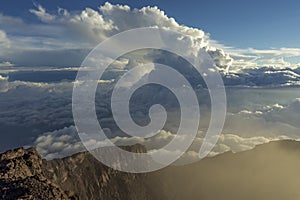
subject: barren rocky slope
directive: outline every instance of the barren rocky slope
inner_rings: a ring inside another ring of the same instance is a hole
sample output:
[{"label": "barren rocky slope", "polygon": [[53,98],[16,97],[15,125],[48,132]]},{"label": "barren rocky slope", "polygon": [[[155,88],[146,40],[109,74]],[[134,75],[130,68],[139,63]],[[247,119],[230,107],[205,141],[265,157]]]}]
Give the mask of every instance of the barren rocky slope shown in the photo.
[{"label": "barren rocky slope", "polygon": [[[114,199],[159,199],[166,200],[170,199],[225,200],[280,200],[284,199],[295,200],[300,200],[300,143],[293,141],[278,141],[258,146],[255,149],[234,154],[229,152],[212,158],[206,158],[199,162],[185,166],[173,166],[154,172],[146,174],[129,174],[113,170],[101,164],[87,152],[79,153],[69,157],[47,161],[42,159],[34,148],[26,149],[21,148],[0,154],[0,199],[103,199],[107,200]],[[141,145],[136,145],[128,148],[129,151],[146,151]]]},{"label": "barren rocky slope", "polygon": [[18,199],[78,199],[75,195],[70,192],[65,191],[45,177],[42,170],[42,160],[40,156],[34,148],[27,149],[19,148],[20,149],[13,150],[0,154],[0,198],[9,200]]}]

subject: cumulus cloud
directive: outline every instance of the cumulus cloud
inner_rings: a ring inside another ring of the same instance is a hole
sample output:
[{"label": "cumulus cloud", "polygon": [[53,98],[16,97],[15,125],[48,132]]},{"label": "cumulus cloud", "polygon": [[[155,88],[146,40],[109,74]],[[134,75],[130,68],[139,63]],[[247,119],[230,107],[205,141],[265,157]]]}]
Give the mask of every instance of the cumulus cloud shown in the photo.
[{"label": "cumulus cloud", "polygon": [[40,126],[40,128],[47,126],[54,127],[61,126],[68,124],[73,123],[71,109],[71,97],[73,84],[71,82],[51,83],[53,84],[44,83],[22,82],[23,81],[7,82],[8,77],[1,77],[0,82],[1,88],[0,107],[3,112],[0,117],[0,123],[15,126],[27,126],[29,127]]},{"label": "cumulus cloud", "polygon": [[232,86],[250,86],[267,87],[290,86],[300,85],[300,79],[299,68],[293,68],[285,67],[287,68],[265,67],[253,67],[251,68],[241,68],[233,72],[224,75],[223,79],[225,85]]},{"label": "cumulus cloud", "polygon": [[[283,140],[288,139],[299,140],[298,134],[300,128],[298,123],[300,106],[300,100],[297,98],[286,104],[263,104],[251,108],[250,104],[234,105],[238,112],[234,113],[231,109],[227,116],[227,120],[224,127],[223,132],[220,136],[217,144],[209,155],[212,156],[229,151],[236,152],[248,150],[253,148],[257,145],[276,140]],[[34,143],[45,158],[50,159],[57,157],[62,157],[76,153],[76,152],[85,150],[80,141],[74,126],[70,126],[52,132],[48,132],[37,137]],[[169,143],[175,136],[175,132],[168,130],[163,130],[153,137],[145,139],[140,137],[127,137],[114,136],[109,128],[105,128],[105,132],[109,135],[112,142],[120,146],[124,145],[143,144],[150,152],[160,148]],[[199,131],[190,148],[175,164],[186,164],[198,160],[198,152],[203,142],[205,129]],[[100,141],[91,140],[87,142],[94,146],[108,146],[109,144],[106,140]],[[250,108],[238,110],[246,106]],[[256,95],[253,93],[248,95],[251,96]],[[261,99],[262,103],[265,100]]]},{"label": "cumulus cloud", "polygon": [[10,39],[8,39],[6,32],[2,30],[0,30],[0,47],[5,49],[10,47],[11,41],[10,43]]},{"label": "cumulus cloud", "polygon": [[5,62],[0,62],[0,67],[11,67],[16,66],[14,64],[8,61],[3,61]]},{"label": "cumulus cloud", "polygon": [[[93,48],[99,42],[115,34],[129,29],[141,27],[159,27],[177,31],[190,36],[192,40],[191,47],[198,46],[202,48],[205,47],[221,71],[231,71],[235,72],[241,68],[270,67],[284,68],[289,67],[296,67],[297,63],[292,63],[287,60],[290,58],[299,58],[300,54],[299,48],[285,48],[262,50],[258,50],[253,48],[243,49],[239,49],[223,45],[209,38],[209,34],[199,29],[181,25],[173,18],[167,16],[165,12],[157,7],[144,7],[140,9],[132,8],[126,5],[115,5],[107,2],[96,9],[86,8],[81,11],[70,11],[63,8],[58,8],[56,12],[49,13],[41,4],[35,4],[35,9],[29,9],[31,13],[41,20],[42,24],[26,24],[22,19],[15,17],[0,15],[0,28],[8,32],[14,39],[14,45],[25,47],[28,49],[22,49],[23,53],[30,49],[32,55],[37,58],[42,57],[47,60],[45,55],[59,49],[60,53],[66,52],[77,49],[77,54],[83,54],[82,59],[86,54],[79,50],[84,48],[85,50]],[[14,57],[21,57],[15,48],[11,53],[4,55],[10,59]],[[37,55],[32,54],[32,50],[37,49],[46,53]],[[20,64],[28,57],[24,56],[14,63]],[[66,65],[63,61],[61,65]],[[78,60],[77,65],[81,64]]]},{"label": "cumulus cloud", "polygon": [[300,49],[298,48],[284,48],[260,50],[252,48],[244,49],[230,48],[226,48],[225,46],[226,51],[230,54],[232,58],[234,58],[231,69],[234,71],[242,68],[265,67],[285,68],[290,67],[290,68],[297,67],[297,63],[292,63],[287,61],[287,59],[292,58],[298,58],[299,60],[300,54]]},{"label": "cumulus cloud", "polygon": [[[78,152],[87,151],[81,142],[74,126],[70,126],[56,131],[46,133],[37,137],[34,143],[37,149],[42,156],[47,159],[51,159],[69,156]],[[288,136],[282,135],[275,137],[253,136],[255,137],[243,137],[233,134],[222,134],[219,139],[218,142],[208,156],[214,156],[228,151],[237,152],[248,150],[253,148],[257,145],[270,142],[275,140],[290,139]],[[170,142],[175,136],[174,134],[168,131],[163,130],[155,136],[147,139],[136,137],[116,137],[111,139],[111,142],[118,146],[124,146],[128,145],[141,144],[146,147],[148,152],[154,152]],[[175,164],[187,164],[199,160],[198,153],[203,141],[203,134],[199,133],[189,149]],[[99,147],[112,146],[107,140],[96,141],[91,139],[85,143],[94,146]],[[171,154],[173,152],[164,152],[167,154]]]},{"label": "cumulus cloud", "polygon": [[4,77],[0,75],[0,92],[4,92],[8,91],[8,77]]},{"label": "cumulus cloud", "polygon": [[[281,95],[289,91],[283,91],[279,92],[278,94],[271,92],[271,97],[274,98],[273,103],[270,101],[269,97],[263,98],[259,98],[255,93],[259,93],[259,90],[251,94],[254,96],[249,100],[234,104],[236,105],[235,108],[229,108],[229,112],[227,118],[223,131],[225,133],[238,135],[242,137],[250,137],[248,136],[257,137],[262,136],[268,138],[275,138],[284,135],[292,139],[299,139],[299,115],[298,115],[300,107],[299,100],[298,98],[294,99],[292,96],[282,99]],[[254,104],[256,97],[260,103]],[[267,104],[263,103],[266,99]],[[230,107],[235,103],[232,102]],[[239,101],[237,99],[233,101]]]},{"label": "cumulus cloud", "polygon": [[77,135],[75,127],[72,126],[67,128],[67,127],[60,130],[54,131],[51,133],[47,133],[38,137],[35,141],[35,143],[36,147],[40,154],[44,156],[47,159],[51,159],[61,157],[65,155],[71,155],[84,150],[84,148]]},{"label": "cumulus cloud", "polygon": [[[191,49],[196,47],[199,48],[203,48],[207,46],[209,42],[209,36],[203,31],[197,28],[193,28],[178,24],[174,19],[167,16],[163,11],[156,7],[146,7],[139,9],[133,9],[125,5],[113,5],[107,2],[104,5],[100,6],[98,10],[87,8],[79,12],[68,11],[68,10],[59,7],[56,13],[48,13],[45,8],[40,5],[35,5],[37,9],[30,9],[30,12],[39,18],[43,24],[30,28],[38,31],[34,34],[30,34],[30,32],[25,29],[28,36],[25,38],[21,36],[15,36],[19,43],[31,50],[43,46],[43,49],[39,49],[39,51],[53,50],[60,48],[68,51],[67,47],[82,49],[82,47],[89,49],[93,48],[97,43],[115,34],[129,29],[143,27],[158,27],[173,30],[188,35],[189,39],[180,41],[186,45],[190,45]],[[230,62],[229,56],[220,50],[215,48],[215,50],[209,50],[216,61],[219,67],[226,68],[225,64]],[[10,21],[14,23],[24,23],[22,20],[20,21],[16,19],[14,21],[8,16],[2,16],[3,20]],[[49,35],[43,35],[39,29],[49,29],[45,31]],[[38,45],[35,43],[29,41],[34,40],[39,43],[43,43],[43,45]],[[42,39],[36,36],[36,34],[42,35]],[[42,57],[40,54],[35,57]],[[219,53],[212,53],[216,51]],[[8,26],[5,27],[9,30]],[[20,55],[16,55],[18,58]]]},{"label": "cumulus cloud", "polygon": [[[124,5],[113,5],[107,2],[105,4],[99,7],[99,10],[94,10],[90,8],[85,9],[79,13],[73,13],[61,8],[58,9],[58,14],[54,15],[47,13],[45,9],[40,5],[38,5],[38,10],[31,10],[31,12],[38,16],[42,21],[50,23],[53,22],[67,26],[67,28],[71,30],[69,34],[74,34],[84,40],[95,42],[99,42],[108,37],[120,32],[134,28],[145,27],[163,27],[178,31],[190,35],[198,40],[203,40],[208,36],[201,30],[179,25],[173,18],[169,18],[165,13],[156,7],[146,7],[139,9],[132,9],[128,6]],[[41,16],[45,17],[46,15],[47,20],[43,20]]]},{"label": "cumulus cloud", "polygon": [[231,66],[233,62],[233,59],[221,49],[216,49],[210,50],[210,48],[207,52],[212,58],[217,66],[222,69],[225,69],[225,72],[229,72],[228,71]]},{"label": "cumulus cloud", "polygon": [[299,122],[300,102],[300,98],[296,98],[289,104],[282,105],[280,104],[276,104],[269,106],[268,106],[263,110],[262,111],[264,115],[265,118],[270,121],[280,122],[284,122],[291,125],[291,126],[298,127],[300,128]]},{"label": "cumulus cloud", "polygon": [[80,14],[70,15],[65,15],[61,16],[60,21],[60,23],[65,24],[67,25],[70,30],[70,34],[76,34],[74,35],[80,38],[80,39],[92,42],[99,42],[111,35],[118,29],[117,27],[113,25],[113,21],[109,19],[105,20],[104,18],[99,12],[89,8],[84,9]]},{"label": "cumulus cloud", "polygon": [[[283,135],[296,139],[299,132],[298,113],[300,108],[297,89],[274,89],[270,90],[264,89],[242,89],[228,88],[227,92],[228,102],[228,114],[223,133],[235,135],[243,138],[256,137],[264,137],[268,139],[273,139]],[[71,105],[72,101],[71,97],[72,93],[73,83],[71,82],[50,83],[44,82],[26,82],[18,80],[8,83],[8,77],[2,76],[1,81],[0,109],[3,111],[0,117],[0,123],[12,126],[17,126],[38,127],[39,132],[34,131],[36,135],[46,131],[62,128],[73,124]],[[153,102],[162,104],[168,108],[173,108],[177,105],[174,100],[174,97],[160,89],[154,88],[150,88],[145,91],[141,90],[133,100],[136,99],[133,104],[132,110],[134,119],[141,119],[147,117],[147,105],[152,105]],[[120,135],[113,120],[109,106],[110,99],[108,95],[111,90],[111,86],[114,80],[108,79],[105,81],[100,81],[100,87],[104,94],[103,98],[96,98],[96,109],[99,114],[99,120],[101,125],[111,129],[110,136],[112,138]],[[169,141],[163,138],[171,139],[176,130],[179,115],[174,112],[170,112],[170,121],[166,124],[164,136],[156,141],[150,144],[159,144],[155,147],[157,148],[164,143],[160,141]],[[204,95],[202,90],[197,92],[201,100],[201,123],[204,125],[200,127],[204,133],[209,121],[209,105],[208,94]],[[129,61],[125,59],[117,62],[113,69],[124,69]],[[71,69],[57,69],[60,74]],[[142,144],[148,144],[146,141],[142,140]],[[223,145],[219,148],[229,149]],[[130,141],[141,141],[134,138]],[[197,152],[198,148],[193,150]]]},{"label": "cumulus cloud", "polygon": [[29,11],[37,16],[41,21],[46,22],[50,22],[54,20],[55,20],[55,16],[50,14],[46,12],[46,9],[42,7],[42,6],[38,4],[33,4],[36,6],[37,10],[33,9],[30,9]]},{"label": "cumulus cloud", "polygon": [[[43,23],[31,24],[27,24],[20,18],[0,14],[0,28],[8,33],[9,38],[13,38],[13,45],[19,48],[13,48],[10,52],[5,54],[1,59],[6,60],[16,59],[19,62],[12,61],[16,64],[21,65],[24,63],[27,65],[45,65],[45,63],[37,62],[36,64],[28,62],[27,56],[22,56],[24,52],[36,58],[42,58],[48,61],[46,54],[58,56],[66,54],[70,57],[69,61],[75,60],[76,56],[67,52],[76,50],[76,54],[83,59],[86,54],[82,49],[86,51],[90,50],[99,42],[113,35],[128,29],[143,27],[160,27],[181,32],[190,36],[192,39],[191,47],[196,46],[205,47],[221,71],[229,72],[227,71],[235,72],[240,69],[249,68],[271,67],[282,68],[292,68],[297,67],[297,63],[290,62],[288,58],[300,58],[300,48],[284,48],[261,50],[252,48],[244,49],[240,49],[223,45],[209,38],[209,34],[199,29],[181,25],[173,18],[167,16],[165,12],[157,7],[144,7],[140,9],[132,8],[126,5],[116,5],[106,2],[97,9],[86,8],[81,11],[70,11],[63,8],[58,8],[56,12],[49,13],[41,4],[34,4],[35,8],[28,10],[39,19]],[[56,65],[69,65],[61,56],[57,59]],[[5,36],[3,30],[0,34],[0,44],[2,43],[9,47],[10,42],[5,42],[1,41]],[[79,58],[76,61],[69,64],[70,65],[80,64]],[[44,53],[38,53],[32,50],[37,50]],[[23,51],[16,51],[21,48]]]}]

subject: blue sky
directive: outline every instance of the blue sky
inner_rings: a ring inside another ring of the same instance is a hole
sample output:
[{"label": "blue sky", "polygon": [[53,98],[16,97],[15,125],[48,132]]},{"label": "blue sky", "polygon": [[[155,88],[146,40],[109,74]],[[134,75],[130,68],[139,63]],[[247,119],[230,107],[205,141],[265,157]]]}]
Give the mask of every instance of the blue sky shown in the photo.
[{"label": "blue sky", "polygon": [[[8,61],[9,65],[22,66],[78,66],[89,50],[104,39],[110,37],[118,32],[138,27],[153,26],[167,27],[176,30],[180,27],[192,31],[196,30],[197,34],[205,33],[202,39],[209,35],[207,46],[219,49],[214,53],[229,66],[235,66],[232,68],[259,67],[267,66],[276,67],[300,67],[300,11],[300,3],[295,0],[290,0],[283,2],[267,0],[256,1],[236,0],[185,1],[131,0],[127,1],[121,0],[111,0],[106,5],[104,0],[74,0],[70,1],[62,0],[41,1],[23,0],[3,0],[0,9],[0,43],[3,47],[0,53],[0,66],[7,66]],[[232,62],[228,62],[227,54],[232,58]],[[118,6],[118,4],[130,6],[131,10],[125,6]],[[135,8],[140,10],[133,10]]]},{"label": "blue sky", "polygon": [[[269,0],[208,0],[204,1],[200,0],[188,1],[174,0],[170,1],[152,0],[112,0],[108,2],[115,3],[126,4],[132,7],[140,8],[148,5],[152,6],[156,5],[162,10],[164,10],[169,17],[173,17],[181,24],[199,28],[211,34],[212,38],[226,45],[241,48],[246,48],[250,47],[258,49],[262,49],[288,47],[300,47],[300,2],[296,0],[279,1]],[[56,11],[58,7],[65,8],[69,10],[82,10],[87,7],[95,9],[106,1],[98,0],[76,0],[68,1],[62,0],[40,1],[22,0],[24,1],[14,0],[3,0],[0,12],[6,15],[18,16],[29,22],[36,22],[37,18],[27,11],[33,7],[33,2],[39,3],[49,11]]]}]

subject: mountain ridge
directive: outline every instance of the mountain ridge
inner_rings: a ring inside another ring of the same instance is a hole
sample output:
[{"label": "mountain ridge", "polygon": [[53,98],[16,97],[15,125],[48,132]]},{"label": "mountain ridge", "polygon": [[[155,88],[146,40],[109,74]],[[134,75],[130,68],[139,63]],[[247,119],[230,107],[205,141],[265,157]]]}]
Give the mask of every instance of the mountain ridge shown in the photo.
[{"label": "mountain ridge", "polygon": [[[0,154],[0,199],[123,199],[206,199],[210,200],[225,199],[242,199],[246,200],[255,199],[286,199],[295,200],[299,199],[300,193],[298,186],[300,182],[300,174],[299,170],[300,164],[300,141],[276,141],[256,146],[254,149],[236,153],[228,152],[185,166],[170,166],[157,171],[145,174],[131,174],[114,170],[102,164],[87,152],[78,153],[68,157],[48,161],[41,158],[35,148],[26,149],[20,148],[8,151]],[[141,145],[126,146],[128,151],[135,151],[142,152],[146,149]]]}]

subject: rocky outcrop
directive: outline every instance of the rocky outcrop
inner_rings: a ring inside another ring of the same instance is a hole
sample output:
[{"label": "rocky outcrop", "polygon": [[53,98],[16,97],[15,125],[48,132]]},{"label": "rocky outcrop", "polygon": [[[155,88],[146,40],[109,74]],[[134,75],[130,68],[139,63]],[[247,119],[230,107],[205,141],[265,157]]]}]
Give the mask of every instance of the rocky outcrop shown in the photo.
[{"label": "rocky outcrop", "polygon": [[[75,191],[79,195],[80,199],[91,199],[95,200],[99,199],[108,200],[144,200],[150,199],[147,193],[144,181],[145,181],[145,174],[133,174],[117,171],[105,166],[96,159],[88,152],[83,152],[61,159],[56,159],[49,161],[44,160],[43,165],[44,173],[47,178],[61,186],[62,189]],[[134,145],[132,146],[124,147],[127,151],[136,152],[144,152],[147,150],[141,145]],[[99,150],[108,151],[111,149],[105,147]]]},{"label": "rocky outcrop", "polygon": [[[0,154],[0,199],[50,199],[91,199],[95,200],[99,199],[112,200],[131,200],[150,199],[146,191],[144,184],[144,175],[138,174],[132,174],[120,172],[107,167],[102,164],[90,154],[86,152],[79,153],[72,156],[61,159],[55,159],[50,161],[42,160],[37,151],[33,148],[28,149],[20,148],[19,149],[11,150],[4,153]],[[126,150],[136,152],[145,152],[145,148],[141,144],[128,147],[124,147]]]},{"label": "rocky outcrop", "polygon": [[0,155],[0,199],[14,200],[15,199],[78,199],[72,192],[67,192],[63,190],[58,186],[52,182],[43,175],[42,164],[42,160],[40,156],[34,148],[27,149],[19,148],[20,149],[12,150],[8,151]]}]

